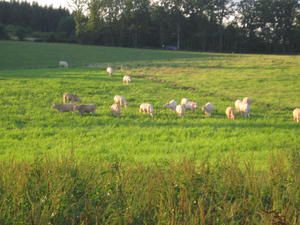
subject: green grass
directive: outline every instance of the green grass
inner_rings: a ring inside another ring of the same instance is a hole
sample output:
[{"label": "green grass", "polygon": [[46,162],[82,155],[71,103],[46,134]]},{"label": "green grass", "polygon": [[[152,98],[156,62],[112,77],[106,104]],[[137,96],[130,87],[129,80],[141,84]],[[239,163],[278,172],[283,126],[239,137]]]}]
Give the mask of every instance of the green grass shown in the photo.
[{"label": "green grass", "polygon": [[[91,160],[97,159],[112,161],[117,158],[130,162],[161,162],[188,158],[213,160],[230,152],[234,152],[244,159],[252,158],[264,165],[269,155],[281,151],[287,152],[300,149],[300,126],[292,121],[292,109],[299,107],[300,77],[300,56],[228,55],[110,48],[56,44],[49,44],[18,42],[0,42],[0,54],[9,56],[0,62],[0,68],[6,69],[0,72],[0,122],[0,158],[5,159],[9,158],[30,159],[37,155],[46,153],[55,155],[74,150],[79,157]],[[85,103],[95,103],[98,107],[96,116],[82,116],[70,113],[59,113],[51,109],[51,104],[61,102],[63,92],[70,92],[79,95]],[[200,110],[187,113],[184,119],[178,118],[170,111],[162,108],[166,102],[172,99],[179,101],[183,97],[187,97],[196,101],[201,105],[209,101],[216,105],[217,110],[212,118],[206,118]],[[21,69],[25,67],[53,67],[61,54],[65,54],[72,66],[88,63],[109,62],[116,66],[125,65],[127,71],[117,71],[111,79],[106,74],[104,68],[72,68],[67,70],[61,69]],[[225,120],[224,110],[228,106],[233,106],[234,100],[247,96],[254,100],[251,119],[246,119],[239,117],[234,121]],[[124,111],[121,118],[112,118],[109,109],[115,94],[126,95],[130,107]],[[141,102],[150,102],[154,104],[156,114],[153,119],[138,113],[138,107]],[[133,75],[133,83],[127,87],[122,84],[122,76],[126,73]],[[142,60],[129,62],[123,62],[128,59]],[[6,61],[14,56],[15,60]],[[144,57],[138,57],[142,52]]]},{"label": "green grass", "polygon": [[[195,224],[247,224],[252,225],[299,224],[300,194],[300,137],[300,125],[292,121],[292,110],[300,105],[300,56],[244,55],[162,51],[72,45],[17,42],[0,42],[0,225],[47,224],[125,224],[139,225],[162,224],[186,225]],[[188,112],[184,118],[180,118],[162,106],[171,99],[179,100],[186,96],[202,105],[209,101],[218,107],[212,118],[206,118],[200,110]],[[94,103],[98,106],[96,115],[81,116],[77,113],[60,113],[51,109],[51,104],[61,102],[63,92],[71,92],[81,97],[83,103]],[[233,106],[234,101],[245,96],[253,98],[251,118],[247,119],[239,117],[233,122],[225,118],[224,111],[227,106]],[[113,118],[109,109],[116,94],[125,95],[130,105],[120,118]],[[152,102],[155,109],[154,118],[137,113],[141,102]],[[122,85],[122,77],[125,73],[133,76],[133,82],[128,86]],[[71,69],[58,69],[57,62],[62,59],[71,63]],[[117,69],[113,77],[108,77],[104,70],[108,63]]]},{"label": "green grass", "polygon": [[[293,225],[298,225],[300,220],[299,210],[300,204],[300,175],[299,152],[295,151],[292,155],[281,154],[269,161],[270,168],[262,172],[257,172],[253,162],[244,161],[233,155],[220,159],[217,163],[212,165],[206,161],[200,163],[188,160],[180,163],[173,163],[160,166],[135,164],[128,167],[119,162],[92,164],[90,162],[74,160],[72,154],[65,157],[38,158],[32,163],[9,160],[0,164],[0,223],[4,225],[50,224],[81,225],[108,224],[115,225],[119,224],[134,225],[150,224],[199,225],[205,224],[260,225],[288,224]],[[294,166],[287,166],[287,161]]]},{"label": "green grass", "polygon": [[181,52],[179,55],[177,52],[157,50],[149,50],[126,48],[102,47],[91,46],[72,44],[53,44],[22,42],[0,41],[0,69],[19,69],[54,68],[58,66],[58,61],[63,60],[68,61],[71,67],[78,67],[92,65],[94,64],[107,66],[107,64],[112,64],[117,62],[121,63],[133,63],[137,64],[144,61],[150,62],[153,60],[169,60],[185,58],[195,58],[204,57],[202,58],[210,57],[215,58],[220,56],[212,54],[199,54],[191,52]]}]

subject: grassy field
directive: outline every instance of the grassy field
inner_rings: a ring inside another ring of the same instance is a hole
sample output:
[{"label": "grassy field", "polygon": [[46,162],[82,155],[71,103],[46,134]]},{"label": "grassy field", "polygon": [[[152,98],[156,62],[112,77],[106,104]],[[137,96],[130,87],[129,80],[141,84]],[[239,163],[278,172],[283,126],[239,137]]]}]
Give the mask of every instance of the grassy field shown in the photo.
[{"label": "grassy field", "polygon": [[[214,159],[231,151],[246,159],[252,158],[263,163],[273,153],[300,149],[300,127],[292,121],[292,109],[299,107],[300,77],[300,56],[231,55],[125,49],[56,44],[40,44],[17,42],[0,42],[1,53],[4,60],[0,60],[0,84],[0,122],[0,150],[1,158],[10,158],[29,159],[42,153],[57,154],[74,150],[78,156],[85,158],[111,160],[118,159],[133,161],[158,162],[184,158],[203,159]],[[82,116],[70,113],[59,113],[51,109],[51,104],[61,102],[64,91],[78,94],[84,103],[95,103],[98,107],[96,116]],[[201,111],[188,112],[183,120],[162,106],[171,99],[179,101],[183,96],[196,101],[201,105],[209,101],[216,105],[217,110],[212,118],[206,118]],[[228,106],[233,106],[233,101],[246,96],[250,97],[254,100],[251,119],[238,118],[234,121],[225,120],[224,110]],[[109,108],[117,94],[126,96],[130,107],[124,111],[121,118],[112,118]],[[103,62],[109,62],[117,68],[122,65],[123,71],[118,70],[111,79],[106,75],[104,67],[94,68],[78,67],[88,63],[101,66]],[[154,104],[156,114],[153,119],[138,113],[138,107],[141,102],[150,102]],[[44,68],[39,67],[54,67],[63,54],[75,68],[68,69]],[[134,76],[132,84],[124,86],[121,79],[125,73]],[[34,65],[40,69],[24,69],[23,67],[34,67]],[[142,61],[130,61],[137,58]]]},{"label": "grassy field", "polygon": [[[181,225],[201,224],[300,225],[300,126],[292,120],[292,110],[300,105],[300,56],[247,55],[160,51],[61,44],[51,44],[1,41],[0,47],[0,221],[2,225],[54,224],[116,224],[149,225],[160,224]],[[216,105],[216,111],[211,118],[205,117],[201,111],[188,112],[184,118],[180,118],[162,106],[173,98],[179,101],[184,97],[197,101],[200,106],[210,101]],[[81,97],[83,103],[93,103],[97,105],[97,114],[81,116],[76,113],[60,113],[50,108],[53,103],[61,103],[63,92],[71,92]],[[227,106],[233,106],[234,100],[248,96],[253,99],[250,119],[239,117],[233,122],[225,118],[224,112]],[[109,110],[116,94],[126,96],[129,105],[120,118],[113,118]],[[141,102],[152,102],[156,112],[153,118],[137,113]],[[104,69],[109,63],[117,70],[113,77],[108,77]],[[128,87],[122,84],[123,74],[133,75],[133,81]],[[71,69],[57,69],[58,61],[63,59],[70,63]]]}]

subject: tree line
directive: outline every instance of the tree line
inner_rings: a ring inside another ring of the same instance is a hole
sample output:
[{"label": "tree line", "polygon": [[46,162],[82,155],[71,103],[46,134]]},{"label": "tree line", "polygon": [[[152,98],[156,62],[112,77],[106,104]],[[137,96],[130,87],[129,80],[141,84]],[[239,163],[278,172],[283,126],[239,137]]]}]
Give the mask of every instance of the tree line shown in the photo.
[{"label": "tree line", "polygon": [[171,46],[180,49],[189,49],[205,51],[236,52],[283,52],[300,52],[300,9],[298,0],[172,0],[159,0],[155,1],[147,0],[73,0],[77,36],[80,42],[86,43],[119,46],[138,47],[152,47]]},{"label": "tree line", "polygon": [[39,38],[46,41],[57,41],[56,37],[60,36],[62,39],[62,41],[68,41],[75,32],[75,24],[74,19],[70,12],[66,9],[60,8],[56,9],[51,6],[49,7],[43,7],[35,3],[30,4],[30,3],[11,0],[10,2],[5,1],[1,0],[0,3],[0,39],[4,39],[12,37],[17,37],[22,40],[23,38],[27,36]]},{"label": "tree line", "polygon": [[[69,0],[72,7],[72,13],[64,9],[54,9],[50,7],[41,7],[36,4],[20,3],[15,1],[7,2],[0,2],[0,24],[17,24],[23,26],[28,26],[32,29],[44,32],[60,32],[66,34],[66,41],[73,39],[82,44],[91,44],[130,47],[184,49],[206,51],[233,52],[294,53],[300,52],[300,5],[298,0]],[[11,10],[4,9],[3,5],[9,5]]]}]

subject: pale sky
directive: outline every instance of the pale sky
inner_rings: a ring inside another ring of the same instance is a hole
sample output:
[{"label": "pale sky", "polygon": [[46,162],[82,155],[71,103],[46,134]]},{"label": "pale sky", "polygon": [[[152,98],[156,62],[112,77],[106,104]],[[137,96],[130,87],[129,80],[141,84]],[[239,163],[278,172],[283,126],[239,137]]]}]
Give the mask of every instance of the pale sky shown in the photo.
[{"label": "pale sky", "polygon": [[69,4],[68,2],[70,1],[66,0],[23,0],[21,1],[31,2],[29,3],[36,2],[40,5],[46,5],[48,6],[53,5],[53,7],[58,8],[60,6],[65,8],[69,8]]}]

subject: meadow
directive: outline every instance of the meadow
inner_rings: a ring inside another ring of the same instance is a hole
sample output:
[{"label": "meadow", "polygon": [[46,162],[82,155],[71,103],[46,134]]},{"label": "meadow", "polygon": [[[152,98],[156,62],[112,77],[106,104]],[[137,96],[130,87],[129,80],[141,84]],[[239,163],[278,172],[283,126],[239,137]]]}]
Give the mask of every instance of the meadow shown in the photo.
[{"label": "meadow", "polygon": [[[2,57],[0,68],[7,68],[0,71],[1,84],[0,88],[1,152],[1,158],[16,157],[22,159],[45,153],[52,154],[62,153],[74,150],[80,157],[98,159],[111,160],[115,158],[132,161],[144,161],[148,162],[179,159],[183,157],[199,159],[213,159],[232,151],[244,158],[265,161],[269,155],[278,151],[288,151],[300,148],[300,128],[292,119],[292,110],[299,105],[300,78],[300,58],[295,56],[233,55],[159,51],[148,50],[119,49],[119,55],[114,47],[110,56],[110,48],[95,47],[87,46],[86,52],[93,48],[90,58],[80,50],[86,46],[54,44],[40,44],[16,42],[1,42],[1,48],[7,52],[1,51]],[[59,113],[51,109],[52,103],[60,103],[64,92],[75,93],[81,97],[83,103],[95,103],[98,107],[96,116],[80,116],[75,113]],[[194,100],[201,106],[210,101],[216,106],[216,114],[211,118],[206,118],[200,110],[189,112],[182,120],[169,110],[164,109],[163,105],[173,98],[179,101],[184,97]],[[254,101],[250,119],[238,118],[234,121],[227,121],[224,112],[227,106],[233,106],[235,100],[249,95]],[[113,102],[113,97],[118,94],[126,96],[130,107],[123,111],[121,118],[112,118],[109,107]],[[153,102],[156,114],[153,119],[138,113],[138,106],[144,102]],[[64,69],[51,68],[56,66],[61,54],[68,54],[68,61],[76,68]],[[112,79],[105,73],[106,62],[118,68],[122,66],[123,70],[117,70]],[[122,85],[122,77],[125,73],[133,76],[133,82],[128,86]],[[97,65],[91,68],[80,67],[84,62],[76,60],[80,57],[88,64]],[[32,67],[34,61],[38,67],[50,67],[50,68],[24,69],[23,65]],[[6,60],[10,59],[11,55],[15,55],[15,59],[6,64]],[[143,50],[144,58],[137,56]],[[111,59],[120,55],[120,61]],[[99,51],[99,62],[95,56]],[[123,61],[127,54],[129,61]],[[32,50],[23,49],[23,45]],[[140,59],[130,61],[136,57]],[[15,63],[14,67],[9,64]]]},{"label": "meadow", "polygon": [[[84,46],[65,44],[52,44],[0,41],[0,147],[1,171],[0,196],[1,224],[179,224],[277,224],[285,224],[299,224],[300,195],[299,178],[300,127],[292,119],[292,110],[300,105],[300,56],[222,54]],[[76,113],[60,113],[50,108],[53,103],[60,103],[64,92],[74,93],[81,97],[83,103],[93,103],[97,105],[97,114],[81,116]],[[179,118],[172,112],[162,107],[171,99],[179,100],[185,96],[201,105],[211,101],[216,107],[216,112],[208,119],[201,111],[187,112],[185,118]],[[235,100],[247,96],[253,99],[250,118],[237,117],[234,121],[226,120],[224,112],[227,106],[233,106]],[[120,118],[113,118],[109,110],[116,94],[126,96],[129,105]],[[144,102],[152,102],[155,110],[154,118],[138,113],[138,106]],[[68,69],[57,69],[58,60],[67,60],[72,66]],[[129,86],[122,85],[122,77],[126,74],[133,76],[133,81]],[[117,69],[112,77],[108,77],[105,71],[107,64]],[[111,189],[115,190],[114,200],[108,201],[107,194]],[[181,189],[173,185],[180,181]],[[43,196],[48,198],[41,203]],[[17,182],[12,188],[11,182]],[[122,167],[119,173],[119,163]]]}]

